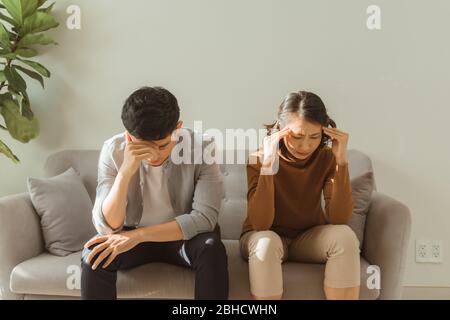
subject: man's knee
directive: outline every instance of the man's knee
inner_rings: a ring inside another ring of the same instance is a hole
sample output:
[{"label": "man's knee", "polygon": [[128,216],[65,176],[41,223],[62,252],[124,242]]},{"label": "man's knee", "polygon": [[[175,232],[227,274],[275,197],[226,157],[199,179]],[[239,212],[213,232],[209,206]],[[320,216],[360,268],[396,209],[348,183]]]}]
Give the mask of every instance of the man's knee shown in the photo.
[{"label": "man's knee", "polygon": [[114,260],[105,268],[103,268],[104,263],[105,263],[108,258],[107,256],[100,264],[99,264],[95,270],[92,269],[92,267],[101,252],[98,253],[89,259],[89,257],[91,253],[96,246],[97,245],[91,246],[93,247],[83,249],[81,257],[81,264],[82,270],[96,271],[98,270],[115,271],[118,269],[118,263],[119,257],[120,255],[116,256]]},{"label": "man's knee", "polygon": [[198,253],[197,259],[202,263],[209,263],[216,264],[218,263],[226,265],[227,263],[227,256],[225,248],[221,240],[220,235],[214,232],[203,233],[199,238],[196,242],[197,249]]}]

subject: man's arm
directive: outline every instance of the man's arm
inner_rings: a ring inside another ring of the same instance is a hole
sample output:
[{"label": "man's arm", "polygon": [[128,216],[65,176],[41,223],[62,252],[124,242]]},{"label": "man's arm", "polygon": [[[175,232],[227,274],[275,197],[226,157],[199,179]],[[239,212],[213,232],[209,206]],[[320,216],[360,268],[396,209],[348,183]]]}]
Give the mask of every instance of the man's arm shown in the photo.
[{"label": "man's arm", "polygon": [[[111,234],[120,231],[125,215],[127,187],[126,185],[126,179],[118,178],[118,170],[112,158],[111,145],[104,143],[100,154],[98,165],[98,175],[96,193],[96,197],[92,213],[93,213],[93,223],[98,233],[103,234]],[[115,208],[115,213],[113,219],[110,218],[111,208]],[[111,199],[117,198],[119,194],[119,201],[111,201]],[[111,194],[112,192],[117,195],[115,197]],[[117,223],[120,218],[121,223]]]},{"label": "man's arm", "polygon": [[103,215],[107,224],[113,229],[117,229],[121,228],[124,222],[125,217],[126,213],[126,206],[128,189],[130,178],[124,175],[119,171],[117,175],[113,185],[110,191],[104,201],[102,205],[102,209]]},{"label": "man's arm", "polygon": [[132,141],[127,132],[127,144],[124,153],[124,159],[119,169],[117,167],[112,158],[112,151],[110,146],[105,143],[101,151],[98,168],[98,179],[97,194],[93,212],[93,216],[94,224],[98,232],[102,234],[110,234],[121,230],[126,214],[127,196],[129,184],[133,176],[137,171],[142,160],[146,159],[150,159],[158,155],[152,143],[143,141]]},{"label": "man's arm", "polygon": [[177,241],[183,239],[183,234],[180,225],[175,221],[171,221],[166,223],[144,227],[138,228],[136,230],[136,234],[140,242],[160,242]]}]

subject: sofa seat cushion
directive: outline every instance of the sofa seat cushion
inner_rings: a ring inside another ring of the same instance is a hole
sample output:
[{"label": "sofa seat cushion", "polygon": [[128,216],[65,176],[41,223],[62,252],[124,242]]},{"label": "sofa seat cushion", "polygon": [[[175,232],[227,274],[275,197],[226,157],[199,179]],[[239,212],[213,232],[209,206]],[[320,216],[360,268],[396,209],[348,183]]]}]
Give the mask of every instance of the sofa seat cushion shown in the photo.
[{"label": "sofa seat cushion", "polygon": [[[81,252],[62,257],[45,253],[21,263],[14,268],[11,274],[11,290],[19,294],[58,297],[80,297],[79,282],[81,273],[80,266]],[[194,295],[194,286],[195,276],[193,270],[163,263],[151,263],[125,271],[118,271],[118,298],[150,298],[191,299]],[[306,264],[286,261],[283,265],[285,299],[324,299],[322,286],[325,264]],[[230,299],[250,299],[248,269],[248,264],[240,255],[238,240],[223,240],[227,251],[230,277]],[[366,283],[368,262],[361,257],[361,299],[374,299],[378,297],[380,290],[367,290]]]}]

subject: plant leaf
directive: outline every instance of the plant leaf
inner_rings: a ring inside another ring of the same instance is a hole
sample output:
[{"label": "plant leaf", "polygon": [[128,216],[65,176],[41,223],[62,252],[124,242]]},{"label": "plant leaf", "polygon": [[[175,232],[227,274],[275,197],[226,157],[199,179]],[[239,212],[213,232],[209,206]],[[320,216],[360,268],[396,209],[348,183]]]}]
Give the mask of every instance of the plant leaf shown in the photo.
[{"label": "plant leaf", "polygon": [[14,20],[7,16],[2,13],[0,13],[0,19],[5,21],[12,25],[12,26],[17,27],[19,26]]},{"label": "plant leaf", "polygon": [[44,87],[44,81],[43,77],[39,74],[35,72],[17,65],[12,65],[13,67],[27,75],[33,79],[39,81],[42,87],[43,89]]},{"label": "plant leaf", "polygon": [[36,12],[38,4],[38,0],[3,0],[3,3],[6,9],[16,23],[20,25],[23,25],[25,19],[29,16]]},{"label": "plant leaf", "polygon": [[15,164],[19,163],[20,161],[18,158],[4,142],[0,140],[0,153],[2,153],[7,157],[11,159]]},{"label": "plant leaf", "polygon": [[56,28],[59,24],[51,14],[41,11],[36,11],[35,13],[28,17],[24,21],[23,28],[21,34],[23,36],[29,33],[37,33],[42,32],[48,30],[52,28]]},{"label": "plant leaf", "polygon": [[6,77],[4,73],[4,71],[0,71],[0,82],[2,82],[6,81]]},{"label": "plant leaf", "polygon": [[20,109],[16,102],[12,100],[7,100],[3,102],[3,107],[0,112],[5,120],[5,123],[8,130],[12,137],[21,142],[26,143],[38,136],[40,129],[39,123],[36,117],[34,117],[30,120],[20,114]]},{"label": "plant leaf", "polygon": [[2,50],[0,50],[0,57],[2,57],[6,59],[12,59],[10,60],[16,59],[16,54],[14,53],[9,52]]},{"label": "plant leaf", "polygon": [[25,117],[29,120],[33,120],[34,114],[31,109],[30,106],[29,98],[26,92],[27,91],[19,92],[15,91],[14,89],[9,86],[8,89],[10,97],[11,97],[10,100],[14,100],[14,97],[16,102],[19,106],[20,112],[21,115]]},{"label": "plant leaf", "polygon": [[48,36],[43,34],[27,34],[20,41],[19,40],[18,47],[26,47],[31,45],[35,45],[37,44],[42,45],[57,44],[55,41]]},{"label": "plant leaf", "polygon": [[0,45],[3,49],[10,50],[11,50],[11,44],[7,30],[5,28],[1,22],[0,25]]},{"label": "plant leaf", "polygon": [[7,80],[8,80],[10,86],[11,86],[18,91],[26,91],[27,86],[25,81],[17,72],[14,68],[7,66],[6,66],[4,70],[5,75]]},{"label": "plant leaf", "polygon": [[46,4],[44,3],[48,0],[38,0],[38,4],[37,7],[39,8],[44,4]]},{"label": "plant leaf", "polygon": [[47,69],[41,64],[37,62],[29,60],[22,59],[18,58],[20,61],[26,64],[31,67],[40,74],[45,77],[50,77],[51,75],[50,71]]},{"label": "plant leaf", "polygon": [[40,11],[44,11],[42,12],[50,13],[52,11],[55,4],[55,2],[54,2],[46,8],[42,8],[38,10]]},{"label": "plant leaf", "polygon": [[35,49],[29,48],[17,48],[14,53],[19,56],[26,58],[30,58],[34,57],[38,55],[38,53]]},{"label": "plant leaf", "polygon": [[27,94],[22,92],[23,96],[21,94],[17,93],[13,93],[13,95],[17,100],[20,110],[20,114],[24,117],[31,121],[33,119],[34,115],[34,114],[31,109],[30,106],[29,100]]}]

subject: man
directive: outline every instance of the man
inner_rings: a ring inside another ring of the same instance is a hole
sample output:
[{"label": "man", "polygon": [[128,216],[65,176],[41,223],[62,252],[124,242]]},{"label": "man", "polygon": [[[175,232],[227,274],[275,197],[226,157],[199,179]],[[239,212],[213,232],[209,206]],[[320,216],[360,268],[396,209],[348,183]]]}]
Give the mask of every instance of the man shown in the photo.
[{"label": "man", "polygon": [[122,121],[126,131],[107,140],[102,147],[98,165],[98,180],[97,193],[93,211],[93,222],[99,234],[85,244],[82,259],[81,295],[83,299],[117,299],[116,287],[117,271],[131,268],[151,262],[163,262],[191,268],[196,272],[195,299],[228,299],[228,277],[227,258],[217,222],[223,193],[223,181],[218,164],[173,162],[178,134],[182,129],[191,141],[189,153],[199,146],[205,148],[211,143],[187,129],[183,129],[177,99],[166,89],[159,87],[144,87],[134,92],[126,101],[122,110]]}]

